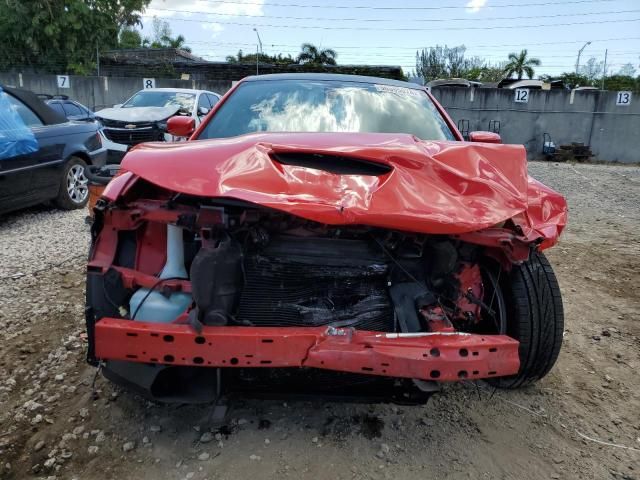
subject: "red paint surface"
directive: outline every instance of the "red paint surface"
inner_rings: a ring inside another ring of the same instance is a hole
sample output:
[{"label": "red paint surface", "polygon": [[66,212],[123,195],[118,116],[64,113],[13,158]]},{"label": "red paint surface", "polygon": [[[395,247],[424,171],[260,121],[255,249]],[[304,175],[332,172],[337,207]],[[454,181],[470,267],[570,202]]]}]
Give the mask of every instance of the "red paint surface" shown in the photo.
[{"label": "red paint surface", "polygon": [[160,364],[217,367],[308,367],[366,374],[429,380],[454,381],[463,378],[475,379],[516,374],[519,368],[518,342],[504,335],[472,335],[464,334],[397,337],[393,334],[345,329],[337,329],[342,335],[328,335],[326,327],[205,327],[199,335],[189,325],[163,324],[104,318],[96,323],[96,358]]},{"label": "red paint surface", "polygon": [[469,133],[469,141],[474,142],[500,144],[502,143],[500,135],[496,133],[487,131],[475,131]]},{"label": "red paint surface", "polygon": [[[167,190],[200,196],[236,198],[282,211],[325,224],[338,225],[365,225],[430,234],[456,234],[484,229],[517,216],[524,233],[544,240],[543,246],[553,245],[566,222],[566,203],[563,197],[527,176],[525,149],[521,146],[425,141],[403,134],[322,133],[263,133],[224,139],[195,141],[173,144],[161,143],[140,145],[129,153],[123,161],[123,169]],[[392,166],[391,172],[382,176],[340,175],[309,168],[281,164],[273,160],[270,153],[308,152],[349,156]]]},{"label": "red paint surface", "polygon": [[195,129],[195,121],[192,117],[180,116],[173,116],[168,119],[167,124],[167,131],[172,135],[180,137],[189,137],[194,133]]}]

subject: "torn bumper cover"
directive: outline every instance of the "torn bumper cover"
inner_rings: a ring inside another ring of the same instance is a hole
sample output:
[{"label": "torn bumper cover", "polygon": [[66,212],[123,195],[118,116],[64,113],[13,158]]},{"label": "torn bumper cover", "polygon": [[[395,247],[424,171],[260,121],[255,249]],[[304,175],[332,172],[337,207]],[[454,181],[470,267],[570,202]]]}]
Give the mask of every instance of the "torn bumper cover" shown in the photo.
[{"label": "torn bumper cover", "polygon": [[308,367],[345,372],[402,378],[445,381],[458,381],[462,379],[478,379],[514,375],[519,370],[518,342],[505,335],[483,335],[449,332],[413,333],[385,333],[328,327],[296,327],[288,328],[250,327],[204,327],[200,333],[195,333],[192,327],[182,324],[163,324],[104,318],[96,323],[95,355],[98,359],[169,365],[210,367]]}]

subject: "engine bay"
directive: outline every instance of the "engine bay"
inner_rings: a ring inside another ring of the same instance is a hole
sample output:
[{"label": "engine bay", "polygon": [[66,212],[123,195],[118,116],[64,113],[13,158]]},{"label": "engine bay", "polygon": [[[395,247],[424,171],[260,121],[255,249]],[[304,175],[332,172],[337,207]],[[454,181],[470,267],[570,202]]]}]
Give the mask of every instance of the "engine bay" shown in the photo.
[{"label": "engine bay", "polygon": [[[498,310],[484,303],[487,292],[499,297],[498,279],[501,266],[486,255],[485,248],[448,236],[416,234],[361,226],[335,228],[255,206],[202,206],[186,210],[176,203],[169,208],[146,204],[148,215],[141,215],[137,208],[107,210],[105,217],[118,227],[113,259],[101,268],[115,278],[141,275],[160,279],[156,285],[142,284],[134,279],[122,282],[122,291],[114,293],[118,297],[117,316],[128,319],[154,321],[154,314],[144,314],[156,296],[168,298],[175,293],[191,294],[178,302],[189,323],[197,330],[204,326],[263,326],[267,327],[326,326],[386,332],[470,331],[477,332],[502,331]],[[133,300],[136,285],[145,289],[146,298]],[[101,229],[102,218],[93,229]],[[179,314],[166,321],[178,321]],[[134,289],[126,288],[129,282]]]}]

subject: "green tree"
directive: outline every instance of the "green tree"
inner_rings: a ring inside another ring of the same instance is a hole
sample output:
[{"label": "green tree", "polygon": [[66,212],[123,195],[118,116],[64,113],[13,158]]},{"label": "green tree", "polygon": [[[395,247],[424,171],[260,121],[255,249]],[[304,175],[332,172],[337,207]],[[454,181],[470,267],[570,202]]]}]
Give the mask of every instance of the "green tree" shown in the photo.
[{"label": "green tree", "polygon": [[[296,60],[290,55],[284,56],[281,54],[275,55],[259,54],[259,63],[284,65],[288,65],[296,63]],[[244,55],[242,50],[239,50],[236,56],[232,55],[226,57],[226,61],[229,63],[256,63],[256,53]]]},{"label": "green tree", "polygon": [[119,41],[118,48],[125,49],[142,48],[142,38],[140,34],[136,29],[130,28],[124,28],[120,33],[119,37]]},{"label": "green tree", "polygon": [[185,45],[186,38],[181,34],[175,37],[165,36],[162,39],[163,45],[167,47],[179,49],[189,52],[191,52],[191,48]]},{"label": "green tree", "polygon": [[617,73],[617,75],[624,76],[633,77],[635,74],[636,70],[633,64],[631,63],[627,63],[622,66]]},{"label": "green tree", "polygon": [[503,78],[503,66],[496,66],[489,64],[482,57],[466,57],[466,47],[462,45],[452,47],[436,45],[436,46],[416,52],[416,74],[425,84],[432,80],[452,78],[462,78],[475,81],[496,82]]},{"label": "green tree", "polygon": [[609,76],[604,79],[604,86],[605,90],[617,91],[624,90],[629,90],[637,92],[640,92],[640,77],[634,78],[628,75],[620,75],[618,74]]},{"label": "green tree", "polygon": [[462,75],[462,78],[469,80],[485,82],[500,82],[504,77],[504,65],[485,65],[480,67],[472,67]]},{"label": "green tree", "polygon": [[536,58],[528,58],[528,53],[527,49],[523,49],[519,54],[515,53],[510,53],[508,57],[508,62],[505,66],[504,71],[505,77],[510,78],[513,74],[517,75],[518,80],[521,80],[525,73],[529,79],[533,78],[535,72],[533,68],[535,66],[540,66],[541,64],[540,60]]},{"label": "green tree", "polygon": [[118,43],[119,32],[124,28],[137,25],[145,8],[150,2],[149,0],[2,0],[0,6],[0,44],[5,45],[0,51],[0,69],[30,66],[35,68],[58,73],[89,73],[95,68],[96,56],[96,49],[104,50],[116,47]]},{"label": "green tree", "polygon": [[297,62],[301,64],[326,65],[336,65],[337,52],[332,49],[321,49],[310,43],[303,43],[301,47],[301,52],[297,58]]},{"label": "green tree", "polygon": [[566,72],[561,74],[558,78],[563,81],[564,85],[571,89],[584,86],[595,86],[593,80],[581,74],[577,74],[573,72]]},{"label": "green tree", "polygon": [[579,67],[578,73],[583,76],[587,78],[592,82],[597,79],[601,78],[604,73],[604,61],[599,61],[594,57],[590,57],[584,64]]},{"label": "green tree", "polygon": [[186,39],[182,34],[172,38],[172,31],[168,22],[154,16],[152,23],[152,29],[153,33],[151,38],[145,38],[142,42],[142,47],[153,48],[173,48],[191,52],[191,48],[185,45]]}]

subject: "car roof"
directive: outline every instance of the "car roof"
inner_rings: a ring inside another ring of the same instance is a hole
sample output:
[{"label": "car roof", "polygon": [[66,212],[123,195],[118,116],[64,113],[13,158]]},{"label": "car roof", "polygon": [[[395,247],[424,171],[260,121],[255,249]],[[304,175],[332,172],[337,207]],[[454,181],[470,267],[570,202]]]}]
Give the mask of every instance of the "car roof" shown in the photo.
[{"label": "car roof", "polygon": [[44,100],[47,105],[58,102],[63,103],[70,103],[88,111],[92,111],[91,110],[83,104],[75,100],[69,99],[70,98],[63,99],[56,98],[52,99]]},{"label": "car roof", "polygon": [[340,74],[314,73],[283,73],[281,74],[271,74],[255,76],[250,76],[243,79],[243,82],[266,81],[291,80],[340,81],[365,83],[403,87],[419,90],[426,90],[423,86],[413,83],[385,78],[368,76]]},{"label": "car roof", "polygon": [[47,125],[64,123],[68,121],[66,117],[57,112],[47,105],[34,93],[30,91],[0,85],[2,89],[16,98],[26,105],[29,108]]},{"label": "car roof", "polygon": [[145,91],[173,92],[180,93],[191,93],[195,94],[203,92],[206,93],[216,93],[205,90],[194,89],[176,88],[149,88],[147,89],[143,89],[136,93],[139,93]]}]

